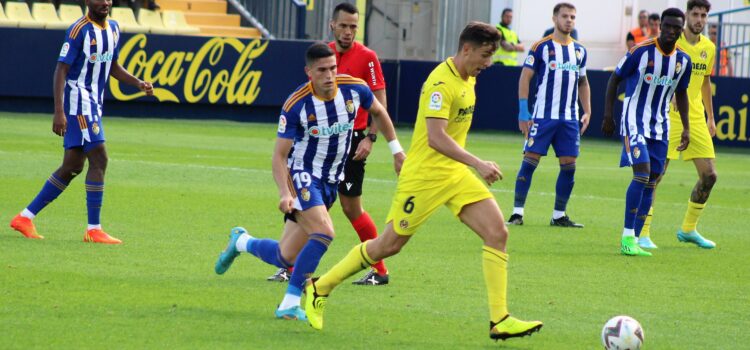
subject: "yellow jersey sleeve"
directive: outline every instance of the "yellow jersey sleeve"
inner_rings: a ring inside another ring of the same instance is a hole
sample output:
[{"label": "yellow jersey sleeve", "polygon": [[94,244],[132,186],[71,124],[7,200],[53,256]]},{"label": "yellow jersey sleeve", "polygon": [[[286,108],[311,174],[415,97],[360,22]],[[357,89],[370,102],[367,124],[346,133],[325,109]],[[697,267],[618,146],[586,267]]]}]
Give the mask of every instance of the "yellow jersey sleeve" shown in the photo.
[{"label": "yellow jersey sleeve", "polygon": [[452,89],[450,89],[447,82],[436,79],[435,80],[429,79],[423,85],[419,108],[423,110],[425,118],[433,118],[448,119],[450,118],[451,108],[453,101],[453,96]]}]

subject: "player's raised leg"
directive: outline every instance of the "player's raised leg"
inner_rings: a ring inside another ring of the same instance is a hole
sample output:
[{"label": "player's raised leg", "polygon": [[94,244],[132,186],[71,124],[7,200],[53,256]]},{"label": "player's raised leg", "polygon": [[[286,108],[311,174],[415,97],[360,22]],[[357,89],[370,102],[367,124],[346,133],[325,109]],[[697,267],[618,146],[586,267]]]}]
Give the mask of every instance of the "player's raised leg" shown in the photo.
[{"label": "player's raised leg", "polygon": [[682,225],[677,234],[678,240],[682,242],[688,242],[693,243],[702,248],[709,249],[713,248],[717,245],[713,241],[706,239],[696,230],[698,221],[707,201],[713,187],[717,180],[717,176],[714,159],[710,158],[697,158],[693,160],[698,172],[699,178],[693,189],[683,221]]},{"label": "player's raised leg", "polygon": [[385,231],[376,238],[359,244],[350,250],[348,254],[328,271],[318,278],[308,280],[305,291],[307,295],[305,303],[305,309],[311,326],[319,330],[323,328],[323,315],[329,294],[346,279],[363,270],[375,262],[397,254],[408,241],[411,235],[398,235],[393,228],[393,222],[389,221],[387,225]]},{"label": "player's raised leg", "polygon": [[543,325],[541,321],[523,321],[510,316],[507,307],[507,269],[508,257],[506,250],[508,231],[501,212],[494,198],[484,200],[463,206],[459,215],[460,219],[476,233],[483,240],[482,255],[482,265],[487,292],[490,315],[490,329],[489,334],[490,338],[503,340],[514,337],[521,337],[540,330]]},{"label": "player's raised leg", "polygon": [[82,172],[85,162],[85,156],[81,147],[66,149],[65,151],[62,165],[50,176],[43,186],[41,190],[30,204],[19,214],[11,220],[10,226],[24,235],[25,237],[35,239],[43,239],[44,237],[38,234],[34,225],[33,220],[38,213],[61,194],[75,177]]}]

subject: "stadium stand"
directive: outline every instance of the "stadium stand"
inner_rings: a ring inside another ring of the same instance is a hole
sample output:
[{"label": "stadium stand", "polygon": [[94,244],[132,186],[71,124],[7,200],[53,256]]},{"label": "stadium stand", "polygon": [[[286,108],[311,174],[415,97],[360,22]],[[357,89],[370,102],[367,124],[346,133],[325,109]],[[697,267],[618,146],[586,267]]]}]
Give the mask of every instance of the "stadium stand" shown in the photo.
[{"label": "stadium stand", "polygon": [[56,10],[54,4],[48,3],[37,2],[32,4],[32,15],[34,19],[38,22],[44,23],[45,29],[67,29],[71,23],[65,23],[59,18]]},{"label": "stadium stand", "polygon": [[10,1],[6,3],[6,7],[5,9],[8,19],[18,21],[19,27],[24,28],[31,28],[44,29],[46,25],[42,22],[37,22],[32,16],[28,6],[25,2],[12,2]]},{"label": "stadium stand", "polygon": [[[201,32],[194,34],[208,36],[229,36],[241,38],[258,38],[262,37],[261,32],[255,28],[241,26],[241,19],[239,15],[227,13],[227,4],[226,0],[160,0],[159,3],[166,16],[166,10],[177,11],[182,11],[186,25],[198,28]],[[171,20],[171,14],[164,18],[164,22],[167,27],[172,27],[166,22]],[[180,33],[179,28],[176,32]]]},{"label": "stadium stand", "polygon": [[113,7],[111,11],[111,17],[116,21],[117,21],[120,27],[123,32],[134,33],[148,33],[150,28],[140,25],[136,20],[132,10],[128,7]]},{"label": "stadium stand", "polygon": [[19,22],[16,20],[12,20],[7,18],[4,11],[2,4],[0,2],[0,27],[12,27],[14,28],[19,26]]},{"label": "stadium stand", "polygon": [[188,25],[182,11],[170,10],[162,10],[162,17],[165,28],[170,28],[175,30],[177,34],[186,34],[184,35],[198,34],[200,33],[200,29],[196,27]]},{"label": "stadium stand", "polygon": [[149,32],[153,34],[173,35],[176,34],[176,30],[172,28],[166,28],[159,13],[151,10],[145,9],[140,9],[138,16],[138,22],[143,26],[149,28]]},{"label": "stadium stand", "polygon": [[61,4],[59,8],[59,15],[62,22],[68,24],[72,24],[84,15],[80,6],[68,4]]}]

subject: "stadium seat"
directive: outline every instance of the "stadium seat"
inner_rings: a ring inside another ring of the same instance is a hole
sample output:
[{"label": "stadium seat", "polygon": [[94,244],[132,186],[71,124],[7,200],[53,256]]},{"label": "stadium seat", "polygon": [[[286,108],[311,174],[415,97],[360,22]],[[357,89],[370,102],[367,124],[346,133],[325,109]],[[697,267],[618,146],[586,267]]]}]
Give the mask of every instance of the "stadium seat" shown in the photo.
[{"label": "stadium seat", "polygon": [[187,35],[200,33],[200,29],[196,27],[190,26],[188,25],[182,12],[183,11],[166,10],[162,12],[163,23],[166,28],[170,28],[175,30],[179,34],[187,34]]},{"label": "stadium seat", "polygon": [[57,14],[54,4],[50,3],[41,3],[37,2],[32,4],[32,13],[33,17],[36,21],[44,23],[46,29],[66,29],[73,23],[65,23],[61,21]]},{"label": "stadium seat", "polygon": [[134,15],[132,10],[128,7],[113,7],[111,11],[111,18],[118,22],[120,28],[122,32],[137,33],[149,33],[149,28],[141,25],[137,22]]},{"label": "stadium seat", "polygon": [[36,21],[32,16],[28,6],[25,2],[14,2],[8,1],[6,4],[6,14],[8,19],[18,21],[19,27],[24,28],[37,28],[42,29],[46,26],[44,23]]},{"label": "stadium seat", "polygon": [[1,2],[0,5],[0,27],[18,27],[19,23],[19,22],[15,20],[11,20],[7,18],[3,9],[2,4]]},{"label": "stadium seat", "polygon": [[66,4],[61,4],[59,10],[59,16],[63,23],[70,23],[70,24],[74,23],[83,16],[82,8],[76,5]]},{"label": "stadium seat", "polygon": [[160,15],[157,12],[145,9],[140,9],[138,17],[139,23],[143,26],[147,26],[152,34],[158,34],[173,35],[177,32],[175,29],[165,28]]},{"label": "stadium seat", "polygon": [[212,36],[231,37],[251,39],[258,39],[262,38],[262,33],[256,28],[233,26],[213,26],[203,25],[199,27],[201,31],[200,36]]}]

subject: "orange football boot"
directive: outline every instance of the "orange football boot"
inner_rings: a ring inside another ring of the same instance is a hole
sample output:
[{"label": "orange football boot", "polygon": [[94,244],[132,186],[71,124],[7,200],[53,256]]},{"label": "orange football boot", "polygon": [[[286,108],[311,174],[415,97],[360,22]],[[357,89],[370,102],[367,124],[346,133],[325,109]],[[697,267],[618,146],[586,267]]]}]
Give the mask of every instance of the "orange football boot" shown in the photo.
[{"label": "orange football boot", "polygon": [[116,238],[110,236],[105,232],[100,229],[92,229],[87,231],[83,240],[85,242],[95,243],[112,244],[120,244],[123,242]]},{"label": "orange football boot", "polygon": [[44,239],[44,237],[38,234],[34,225],[31,219],[22,216],[19,214],[14,217],[10,223],[11,227],[22,234],[27,238],[32,239]]}]

